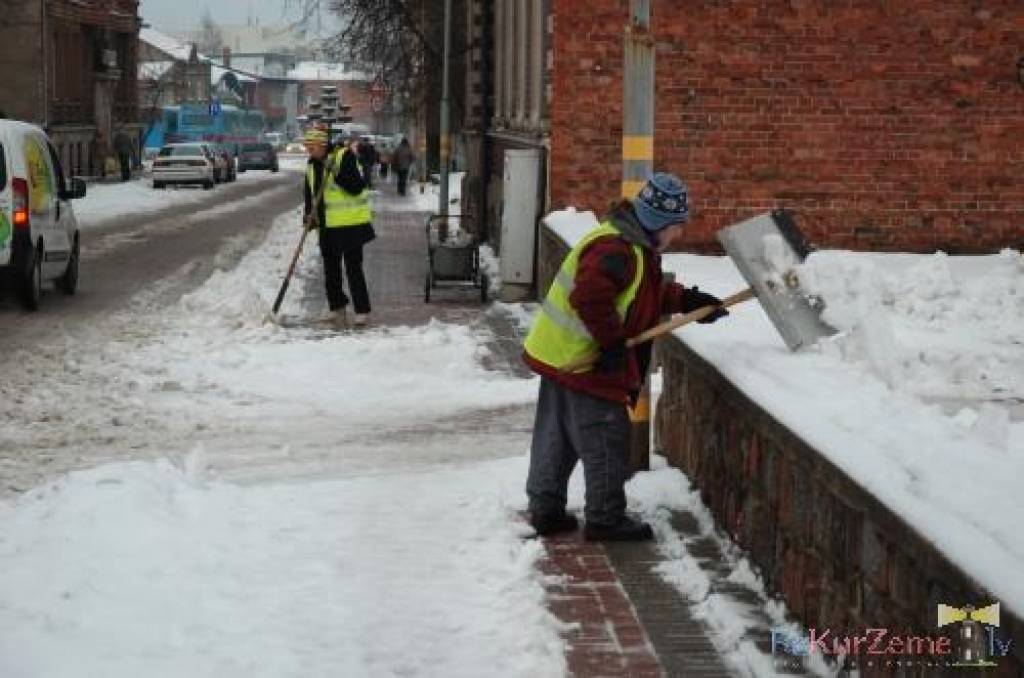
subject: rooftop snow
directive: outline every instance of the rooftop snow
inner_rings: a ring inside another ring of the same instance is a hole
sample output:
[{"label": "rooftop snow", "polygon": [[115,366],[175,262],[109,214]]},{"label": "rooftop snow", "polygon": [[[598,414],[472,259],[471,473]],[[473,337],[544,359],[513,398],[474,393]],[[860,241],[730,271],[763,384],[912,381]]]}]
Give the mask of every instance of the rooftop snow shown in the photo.
[{"label": "rooftop snow", "polygon": [[324,62],[310,62],[300,62],[286,74],[289,79],[323,81],[368,81],[372,79],[363,72],[349,70],[345,68],[343,64]]},{"label": "rooftop snow", "polygon": [[[167,54],[177,60],[188,61],[191,51],[191,43],[184,42],[178,39],[158,31],[152,28],[141,28],[139,34],[139,39],[146,43]],[[202,55],[198,55],[200,59],[206,59]]]}]

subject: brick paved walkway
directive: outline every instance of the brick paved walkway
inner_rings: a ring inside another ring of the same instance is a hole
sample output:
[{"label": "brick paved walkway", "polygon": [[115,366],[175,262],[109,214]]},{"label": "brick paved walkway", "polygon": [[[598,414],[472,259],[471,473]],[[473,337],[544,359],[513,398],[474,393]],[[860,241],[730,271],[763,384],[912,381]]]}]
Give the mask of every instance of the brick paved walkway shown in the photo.
[{"label": "brick paved walkway", "polygon": [[654,544],[597,544],[585,542],[578,531],[572,535],[545,539],[546,556],[540,563],[541,572],[552,576],[547,586],[549,610],[571,628],[567,633],[569,671],[578,678],[681,676],[697,678],[727,677],[732,675],[707,637],[705,627],[689,614],[689,602],[652,570],[663,559]]}]

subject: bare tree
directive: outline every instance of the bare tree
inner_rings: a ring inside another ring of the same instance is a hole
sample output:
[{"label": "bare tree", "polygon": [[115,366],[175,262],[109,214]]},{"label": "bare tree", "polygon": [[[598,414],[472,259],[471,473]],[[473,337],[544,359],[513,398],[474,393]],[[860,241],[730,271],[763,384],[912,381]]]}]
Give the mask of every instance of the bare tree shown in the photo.
[{"label": "bare tree", "polygon": [[224,44],[222,31],[213,19],[208,8],[207,8],[200,21],[200,31],[197,42],[198,49],[202,54],[215,57],[220,54],[223,48]]}]

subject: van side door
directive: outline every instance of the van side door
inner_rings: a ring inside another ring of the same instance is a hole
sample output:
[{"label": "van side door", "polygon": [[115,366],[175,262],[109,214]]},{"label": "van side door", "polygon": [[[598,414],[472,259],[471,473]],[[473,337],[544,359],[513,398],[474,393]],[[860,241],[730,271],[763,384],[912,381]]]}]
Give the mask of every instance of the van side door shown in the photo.
[{"label": "van side door", "polygon": [[56,210],[52,238],[52,245],[48,244],[47,249],[46,263],[52,262],[61,264],[56,267],[63,271],[71,251],[74,235],[77,225],[69,199],[68,184],[58,154],[51,142],[47,139],[47,147],[54,177]]}]

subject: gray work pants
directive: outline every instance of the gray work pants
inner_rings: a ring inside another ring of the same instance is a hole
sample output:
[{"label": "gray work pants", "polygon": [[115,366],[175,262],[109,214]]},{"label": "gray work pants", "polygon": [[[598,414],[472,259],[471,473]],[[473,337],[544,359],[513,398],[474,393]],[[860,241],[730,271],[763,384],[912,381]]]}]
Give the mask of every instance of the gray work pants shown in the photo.
[{"label": "gray work pants", "polygon": [[589,524],[614,525],[624,516],[626,505],[624,485],[629,476],[628,455],[629,420],[624,404],[611,402],[569,389],[543,376],[540,387],[531,450],[527,489],[530,511],[535,514],[556,514],[565,510],[568,482],[578,459],[582,462],[586,487],[585,504],[585,518]]}]

